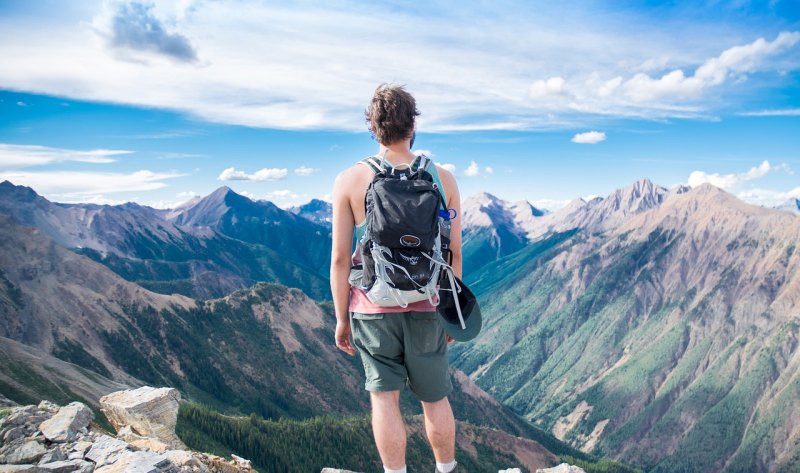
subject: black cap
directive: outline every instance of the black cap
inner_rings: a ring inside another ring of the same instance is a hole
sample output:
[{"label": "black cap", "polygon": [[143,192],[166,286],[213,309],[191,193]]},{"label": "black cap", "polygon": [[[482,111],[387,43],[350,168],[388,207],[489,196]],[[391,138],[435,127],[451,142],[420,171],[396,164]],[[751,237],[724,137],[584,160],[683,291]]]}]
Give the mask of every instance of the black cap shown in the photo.
[{"label": "black cap", "polygon": [[[451,288],[450,278],[444,274],[440,281],[438,312],[439,318],[447,334],[457,341],[470,341],[478,335],[482,326],[482,320],[480,308],[477,300],[469,288],[458,278],[453,276],[456,283],[456,293]],[[464,325],[462,326],[456,306],[458,300]],[[457,297],[453,296],[457,293]]]}]

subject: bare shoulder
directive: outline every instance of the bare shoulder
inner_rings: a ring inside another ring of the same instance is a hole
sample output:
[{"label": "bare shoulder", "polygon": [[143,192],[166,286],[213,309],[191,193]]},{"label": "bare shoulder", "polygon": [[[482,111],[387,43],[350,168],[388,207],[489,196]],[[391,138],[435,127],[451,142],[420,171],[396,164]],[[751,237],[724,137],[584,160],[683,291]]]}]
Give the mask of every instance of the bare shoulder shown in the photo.
[{"label": "bare shoulder", "polygon": [[447,169],[439,165],[436,165],[437,173],[438,171],[439,176],[443,183],[447,182],[455,184],[455,179],[452,173]]},{"label": "bare shoulder", "polygon": [[365,165],[356,164],[339,173],[335,180],[334,188],[344,191],[356,188],[360,188],[362,183],[370,179],[372,173]]},{"label": "bare shoulder", "polygon": [[436,167],[440,179],[445,191],[448,201],[452,201],[455,199],[459,198],[459,192],[457,183],[453,173],[446,169],[438,165]]}]

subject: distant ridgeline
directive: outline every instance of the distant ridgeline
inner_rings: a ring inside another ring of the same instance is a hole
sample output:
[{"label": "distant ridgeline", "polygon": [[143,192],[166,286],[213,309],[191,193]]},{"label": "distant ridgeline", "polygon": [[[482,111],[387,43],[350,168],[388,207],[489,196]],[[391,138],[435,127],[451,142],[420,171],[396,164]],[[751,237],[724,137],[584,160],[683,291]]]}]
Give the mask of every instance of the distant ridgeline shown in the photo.
[{"label": "distant ridgeline", "polygon": [[[450,358],[457,369],[452,375],[457,387],[451,399],[459,419],[534,440],[552,454],[587,460],[587,454],[610,457],[656,472],[787,472],[800,470],[800,366],[800,217],[788,206],[781,211],[750,206],[711,186],[667,190],[643,179],[602,199],[578,200],[555,212],[542,211],[525,202],[511,204],[484,193],[463,202],[465,279],[481,299],[486,328],[474,342],[453,345]],[[115,390],[147,383],[177,387],[190,399],[229,414],[257,414],[248,429],[284,429],[270,420],[359,415],[368,408],[358,361],[338,353],[332,343],[333,318],[329,301],[330,206],[319,201],[286,212],[267,202],[255,202],[226,188],[174,210],[158,210],[133,204],[113,206],[53,204],[29,189],[3,182],[0,191],[0,392],[19,402],[91,400]],[[484,458],[504,458],[509,439],[498,439],[463,450]],[[222,428],[227,419],[197,406],[193,415]],[[236,448],[219,436],[206,432],[196,438],[224,449]],[[625,471],[623,466],[606,464],[586,471]],[[407,413],[420,412],[408,395],[402,399]],[[325,426],[328,420],[313,420],[306,427]],[[297,425],[292,435],[311,435]]]},{"label": "distant ridgeline", "polygon": [[223,186],[202,199],[195,199],[178,209],[160,210],[131,203],[121,205],[65,204],[52,203],[28,188],[6,182],[0,183],[0,214],[10,215],[18,224],[34,226],[63,246],[85,255],[105,265],[125,279],[162,294],[181,294],[194,298],[205,299],[221,297],[260,281],[275,282],[300,289],[315,299],[330,299],[328,272],[330,261],[330,226],[314,222],[265,201],[253,201]]},{"label": "distant ridgeline", "polygon": [[[668,190],[642,180],[603,199],[574,201],[564,209],[539,217],[485,219],[499,258],[465,277],[482,302],[486,328],[472,343],[455,345],[451,353],[454,363],[497,399],[574,446],[588,452],[612,457],[654,472],[711,472],[800,471],[800,310],[800,217],[791,213],[749,205],[710,185]],[[503,255],[502,248],[519,246],[520,234],[527,240],[522,248]],[[481,205],[479,211],[493,217],[490,205]],[[465,248],[471,246],[469,229],[465,234]],[[511,206],[495,200],[493,208]],[[512,235],[510,246],[503,235]]]}]

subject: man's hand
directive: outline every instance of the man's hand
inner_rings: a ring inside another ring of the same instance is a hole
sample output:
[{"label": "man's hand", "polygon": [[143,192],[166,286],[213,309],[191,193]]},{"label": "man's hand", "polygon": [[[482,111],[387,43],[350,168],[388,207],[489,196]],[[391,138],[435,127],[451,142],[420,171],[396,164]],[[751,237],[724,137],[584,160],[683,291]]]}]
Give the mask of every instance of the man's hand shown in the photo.
[{"label": "man's hand", "polygon": [[446,334],[446,342],[448,346],[455,342],[455,339],[450,336],[451,335]]},{"label": "man's hand", "polygon": [[349,320],[344,321],[338,320],[336,325],[335,336],[335,341],[337,348],[349,355],[354,356],[356,352],[350,341],[351,331]]}]

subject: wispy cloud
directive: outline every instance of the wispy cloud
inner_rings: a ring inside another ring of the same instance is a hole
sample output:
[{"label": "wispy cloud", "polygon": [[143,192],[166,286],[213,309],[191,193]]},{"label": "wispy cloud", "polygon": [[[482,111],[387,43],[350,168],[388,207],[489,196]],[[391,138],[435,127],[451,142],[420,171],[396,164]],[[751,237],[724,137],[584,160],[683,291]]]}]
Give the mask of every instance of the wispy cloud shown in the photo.
[{"label": "wispy cloud", "polygon": [[702,171],[695,171],[690,174],[688,178],[688,184],[693,187],[706,183],[708,183],[725,190],[734,190],[743,183],[755,180],[766,176],[768,173],[781,171],[791,174],[793,173],[790,167],[785,163],[774,166],[767,161],[763,161],[759,166],[756,166],[745,172],[739,173],[722,174],[716,173],[709,173]]},{"label": "wispy cloud", "polygon": [[224,169],[217,179],[221,181],[255,181],[259,182],[268,181],[274,181],[281,180],[287,177],[288,173],[288,169],[284,168],[264,168],[252,174],[249,174],[243,171],[239,171],[232,167]]},{"label": "wispy cloud", "polygon": [[132,151],[124,150],[95,149],[91,150],[76,150],[35,145],[25,145],[0,143],[0,169],[14,169],[45,165],[58,162],[71,161],[100,164],[111,163],[116,161],[113,157],[132,153]]},{"label": "wispy cloud", "polygon": [[[687,24],[680,34],[634,13],[593,9],[591,15],[575,12],[565,17],[563,9],[516,4],[505,10],[478,4],[465,6],[443,22],[435,16],[373,2],[368,9],[355,2],[318,3],[308,8],[289,3],[243,2],[164,2],[152,3],[111,1],[89,22],[54,21],[45,26],[36,18],[0,19],[0,87],[81,99],[177,110],[208,121],[284,129],[364,130],[363,109],[377,83],[389,80],[406,84],[422,110],[421,131],[517,130],[575,126],[583,117],[610,116],[657,118],[713,116],[720,101],[707,91],[737,87],[738,80],[747,76],[753,81],[776,70],[790,72],[800,69],[800,61],[786,53],[796,47],[800,32],[784,32],[776,37],[758,39],[750,31]],[[372,58],[393,53],[401,41],[409,59],[401,65],[390,61],[376,64]],[[400,21],[417,26],[414,36],[392,28]],[[787,82],[792,76],[775,74],[770,79]],[[128,52],[134,60],[120,60],[120,52]],[[564,21],[570,24],[571,35],[563,35]],[[435,2],[437,8],[452,11],[449,6]],[[750,89],[738,88],[737,94],[749,94]],[[673,70],[658,72],[669,63]],[[631,24],[638,25],[626,35]]]},{"label": "wispy cloud", "polygon": [[28,186],[49,197],[67,198],[72,200],[93,196],[126,192],[147,191],[163,188],[167,186],[166,180],[184,176],[185,174],[170,172],[154,172],[147,170],[141,170],[131,173],[107,173],[66,171],[32,172],[17,171],[7,172],[0,172],[0,181],[8,180],[15,184]]},{"label": "wispy cloud", "polygon": [[766,207],[776,207],[783,204],[792,199],[800,199],[800,186],[788,191],[781,191],[759,188],[745,190],[736,194],[739,198],[748,202]]},{"label": "wispy cloud", "polygon": [[756,111],[744,112],[739,113],[739,115],[744,116],[767,117],[775,117],[796,116],[800,116],[800,108],[794,108],[790,109],[773,109]]},{"label": "wispy cloud", "polygon": [[573,143],[584,144],[595,144],[606,140],[606,135],[604,132],[592,131],[587,132],[575,134],[571,140]]},{"label": "wispy cloud", "polygon": [[722,52],[719,56],[707,60],[695,70],[694,75],[688,76],[680,69],[673,70],[657,79],[643,73],[637,74],[623,85],[626,95],[637,102],[641,102],[666,99],[675,100],[698,98],[706,88],[720,85],[732,77],[741,76],[757,71],[760,64],[766,57],[793,47],[800,41],[800,32],[782,32],[775,40],[770,41],[760,38],[748,44],[732,47]]}]

